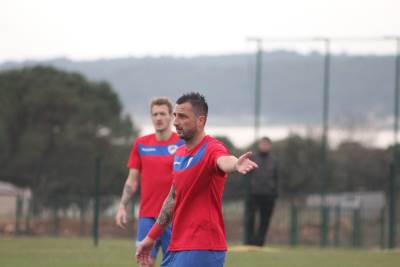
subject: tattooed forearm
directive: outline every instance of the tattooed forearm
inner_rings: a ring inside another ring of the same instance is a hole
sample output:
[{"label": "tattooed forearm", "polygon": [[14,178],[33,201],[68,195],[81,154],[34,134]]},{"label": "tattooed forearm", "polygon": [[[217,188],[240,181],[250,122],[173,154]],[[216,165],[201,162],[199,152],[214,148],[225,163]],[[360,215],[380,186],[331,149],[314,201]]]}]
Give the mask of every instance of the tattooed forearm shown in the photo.
[{"label": "tattooed forearm", "polygon": [[161,210],[156,222],[157,223],[162,226],[167,226],[172,220],[172,216],[174,208],[175,202],[175,188],[176,187],[172,186],[168,196],[167,197],[164,202]]},{"label": "tattooed forearm", "polygon": [[134,191],[131,185],[127,184],[125,184],[123,191],[123,193],[121,199],[120,205],[126,208],[130,199],[134,192]]}]

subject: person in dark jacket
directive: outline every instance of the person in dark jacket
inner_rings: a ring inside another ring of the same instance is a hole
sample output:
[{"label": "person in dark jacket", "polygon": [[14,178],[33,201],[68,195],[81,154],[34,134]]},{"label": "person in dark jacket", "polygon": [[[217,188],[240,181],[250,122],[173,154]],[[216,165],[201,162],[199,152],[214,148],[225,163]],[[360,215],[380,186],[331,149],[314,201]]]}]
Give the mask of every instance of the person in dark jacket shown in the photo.
[{"label": "person in dark jacket", "polygon": [[[245,209],[245,216],[244,220],[245,226],[245,237],[244,243],[250,245],[263,246],[266,240],[268,230],[273,211],[278,193],[278,177],[277,162],[270,153],[271,141],[268,137],[262,137],[257,143],[258,151],[253,156],[253,160],[258,164],[259,168],[253,170],[246,175],[245,180],[246,186]],[[259,213],[259,218],[258,229],[255,229],[255,223],[256,213]]]}]

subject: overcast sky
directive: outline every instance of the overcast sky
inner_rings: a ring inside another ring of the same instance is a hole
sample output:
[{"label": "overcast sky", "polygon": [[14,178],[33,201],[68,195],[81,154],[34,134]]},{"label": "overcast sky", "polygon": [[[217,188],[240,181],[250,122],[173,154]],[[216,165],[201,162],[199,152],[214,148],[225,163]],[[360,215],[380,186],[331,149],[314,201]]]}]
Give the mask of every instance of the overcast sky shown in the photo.
[{"label": "overcast sky", "polygon": [[[400,35],[400,0],[277,0],[273,1],[235,0],[139,0],[115,0],[111,1],[93,0],[0,0],[0,63],[9,60],[42,59],[57,57],[67,57],[73,59],[91,59],[129,56],[164,55],[187,56],[210,54],[221,54],[253,51],[255,46],[245,42],[246,36],[281,37],[325,36],[335,37]],[[360,53],[390,53],[395,50],[392,42],[357,43],[340,43],[333,43],[333,50],[337,52]],[[321,44],[315,43],[308,44],[266,43],[264,49],[293,48],[303,52],[320,49]]]}]

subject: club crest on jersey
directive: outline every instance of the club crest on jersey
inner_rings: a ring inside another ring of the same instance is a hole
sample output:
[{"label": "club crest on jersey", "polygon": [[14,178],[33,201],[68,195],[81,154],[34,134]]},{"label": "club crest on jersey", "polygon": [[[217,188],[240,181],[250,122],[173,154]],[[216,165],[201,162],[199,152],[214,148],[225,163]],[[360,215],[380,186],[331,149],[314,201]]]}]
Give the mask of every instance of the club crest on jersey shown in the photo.
[{"label": "club crest on jersey", "polygon": [[176,145],[169,145],[167,149],[168,149],[169,154],[175,154],[175,153],[178,148],[178,146]]}]

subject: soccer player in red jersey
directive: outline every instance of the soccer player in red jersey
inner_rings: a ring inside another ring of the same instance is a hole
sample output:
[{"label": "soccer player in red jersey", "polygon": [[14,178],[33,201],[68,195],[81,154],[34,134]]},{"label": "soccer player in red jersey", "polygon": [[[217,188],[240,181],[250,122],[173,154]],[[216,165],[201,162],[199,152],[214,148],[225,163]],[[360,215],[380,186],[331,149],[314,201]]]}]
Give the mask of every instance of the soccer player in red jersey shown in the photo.
[{"label": "soccer player in red jersey", "polygon": [[163,233],[168,225],[172,222],[172,235],[168,255],[162,262],[161,267],[223,267],[227,248],[222,211],[222,196],[227,173],[237,171],[244,174],[257,167],[257,164],[249,159],[251,152],[247,152],[238,158],[229,154],[224,145],[213,137],[206,135],[204,130],[208,113],[208,106],[203,96],[198,93],[190,93],[182,96],[177,100],[174,113],[174,125],[178,134],[186,143],[177,149],[174,160],[173,175],[173,183],[155,224],[139,246],[136,253],[137,260],[141,264],[147,264],[151,250],[159,236]]},{"label": "soccer player in red jersey", "polygon": [[[141,187],[140,206],[137,236],[137,243],[143,240],[155,222],[162,206],[164,200],[168,194],[172,183],[172,175],[173,157],[179,145],[184,143],[171,129],[172,117],[172,103],[166,98],[157,98],[152,101],[150,105],[152,123],[156,133],[138,137],[133,145],[128,162],[129,173],[124,187],[119,209],[116,215],[116,222],[120,227],[124,228],[127,222],[126,207],[130,199],[137,190],[139,182]],[[166,226],[166,231],[157,240],[155,247],[151,252],[151,256],[149,262],[140,266],[153,266],[159,249],[161,247],[165,258],[171,234],[171,226]]]}]

